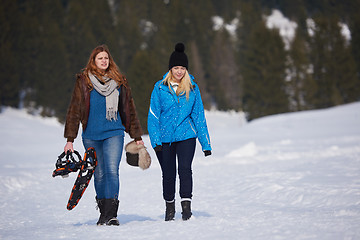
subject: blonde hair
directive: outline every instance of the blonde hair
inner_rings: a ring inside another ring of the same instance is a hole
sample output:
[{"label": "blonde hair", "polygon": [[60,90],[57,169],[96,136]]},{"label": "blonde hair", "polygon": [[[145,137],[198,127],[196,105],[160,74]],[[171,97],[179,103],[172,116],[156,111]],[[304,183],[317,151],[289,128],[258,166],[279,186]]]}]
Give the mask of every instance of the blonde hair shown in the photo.
[{"label": "blonde hair", "polygon": [[[190,92],[193,88],[193,85],[192,85],[190,76],[187,70],[186,71],[183,78],[182,78],[180,83],[176,91],[176,95],[181,95],[186,94],[186,99],[189,100],[189,96]],[[170,69],[166,77],[164,78],[163,83],[168,85],[171,92],[172,91],[173,91],[170,83],[173,77],[171,70],[172,69]]]}]

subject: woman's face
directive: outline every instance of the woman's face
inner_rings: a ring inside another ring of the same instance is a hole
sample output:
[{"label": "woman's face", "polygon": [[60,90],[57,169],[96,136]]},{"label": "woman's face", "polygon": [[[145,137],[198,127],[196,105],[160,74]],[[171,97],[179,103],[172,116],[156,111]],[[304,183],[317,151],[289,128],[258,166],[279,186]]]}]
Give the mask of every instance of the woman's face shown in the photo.
[{"label": "woman's face", "polygon": [[103,52],[98,53],[95,58],[95,64],[99,70],[105,71],[109,66],[109,57],[107,53],[108,52],[103,51]]},{"label": "woman's face", "polygon": [[186,71],[186,68],[182,66],[174,66],[171,70],[172,75],[175,79],[176,81],[180,82],[181,80],[184,76]]}]

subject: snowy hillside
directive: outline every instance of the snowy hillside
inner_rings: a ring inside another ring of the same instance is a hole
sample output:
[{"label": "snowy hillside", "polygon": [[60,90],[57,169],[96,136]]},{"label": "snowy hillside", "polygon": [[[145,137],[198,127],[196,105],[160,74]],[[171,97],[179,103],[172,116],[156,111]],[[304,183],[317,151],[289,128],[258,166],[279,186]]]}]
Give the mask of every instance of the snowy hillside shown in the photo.
[{"label": "snowy hillside", "polygon": [[[172,222],[163,222],[164,205],[161,192],[161,172],[153,151],[149,149],[153,162],[149,170],[144,171],[127,165],[123,158],[120,167],[121,187],[120,192],[119,227],[95,226],[99,214],[95,208],[93,181],[77,207],[71,211],[66,210],[66,205],[76,174],[64,179],[51,177],[55,162],[65,143],[62,136],[63,126],[54,120],[31,116],[22,111],[7,108],[0,115],[0,193],[0,239],[27,239],[31,240],[52,239],[145,239],[149,240],[170,239],[249,239],[253,240],[278,239],[360,239],[360,102],[328,109],[270,116],[245,124],[240,114],[233,113],[206,112],[213,148],[213,155],[205,158],[198,147],[193,166],[194,179],[193,218],[186,222],[182,221],[179,200],[177,204],[176,220]],[[76,139],[75,148],[83,153],[80,139]],[[150,147],[149,140],[145,135],[145,144]]]}]

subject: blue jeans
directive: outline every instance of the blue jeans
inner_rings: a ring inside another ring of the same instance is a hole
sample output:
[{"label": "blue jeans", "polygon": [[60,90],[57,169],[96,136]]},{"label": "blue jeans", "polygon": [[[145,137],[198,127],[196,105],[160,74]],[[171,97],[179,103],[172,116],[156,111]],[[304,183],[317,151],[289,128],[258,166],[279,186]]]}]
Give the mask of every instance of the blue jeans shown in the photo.
[{"label": "blue jeans", "polygon": [[195,151],[196,143],[196,138],[192,138],[187,140],[171,143],[163,143],[162,147],[162,151],[156,153],[158,159],[161,167],[162,172],[163,196],[164,200],[171,201],[175,199],[176,177],[176,155],[178,159],[178,171],[180,183],[180,187],[179,192],[181,198],[192,198],[193,185],[192,172],[192,163]]},{"label": "blue jeans", "polygon": [[119,193],[119,167],[121,159],[124,142],[124,136],[116,136],[101,140],[97,140],[83,139],[83,143],[85,148],[94,147],[96,152],[98,163],[94,173],[94,184],[96,193],[98,199],[118,199]]}]

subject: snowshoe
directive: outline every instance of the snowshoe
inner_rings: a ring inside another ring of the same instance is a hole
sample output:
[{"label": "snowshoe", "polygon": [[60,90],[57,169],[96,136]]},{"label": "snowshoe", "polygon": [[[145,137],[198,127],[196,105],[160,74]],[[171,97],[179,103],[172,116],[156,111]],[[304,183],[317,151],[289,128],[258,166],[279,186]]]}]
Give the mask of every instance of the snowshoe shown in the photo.
[{"label": "snowshoe", "polygon": [[[70,172],[77,172],[81,167],[81,161],[82,157],[75,149],[74,153],[78,160],[75,159],[71,151],[67,151],[66,155],[64,151],[61,155],[59,155],[55,165],[56,168],[53,172],[52,176],[55,177],[57,176],[68,177]],[[64,159],[65,155],[67,157]]]},{"label": "snowshoe", "polygon": [[72,189],[72,191],[68,201],[67,208],[68,210],[72,210],[78,203],[80,199],[84,193],[89,183],[97,165],[97,161],[95,149],[91,147],[87,149],[84,156],[84,160],[81,163],[81,167],[79,173]]}]

